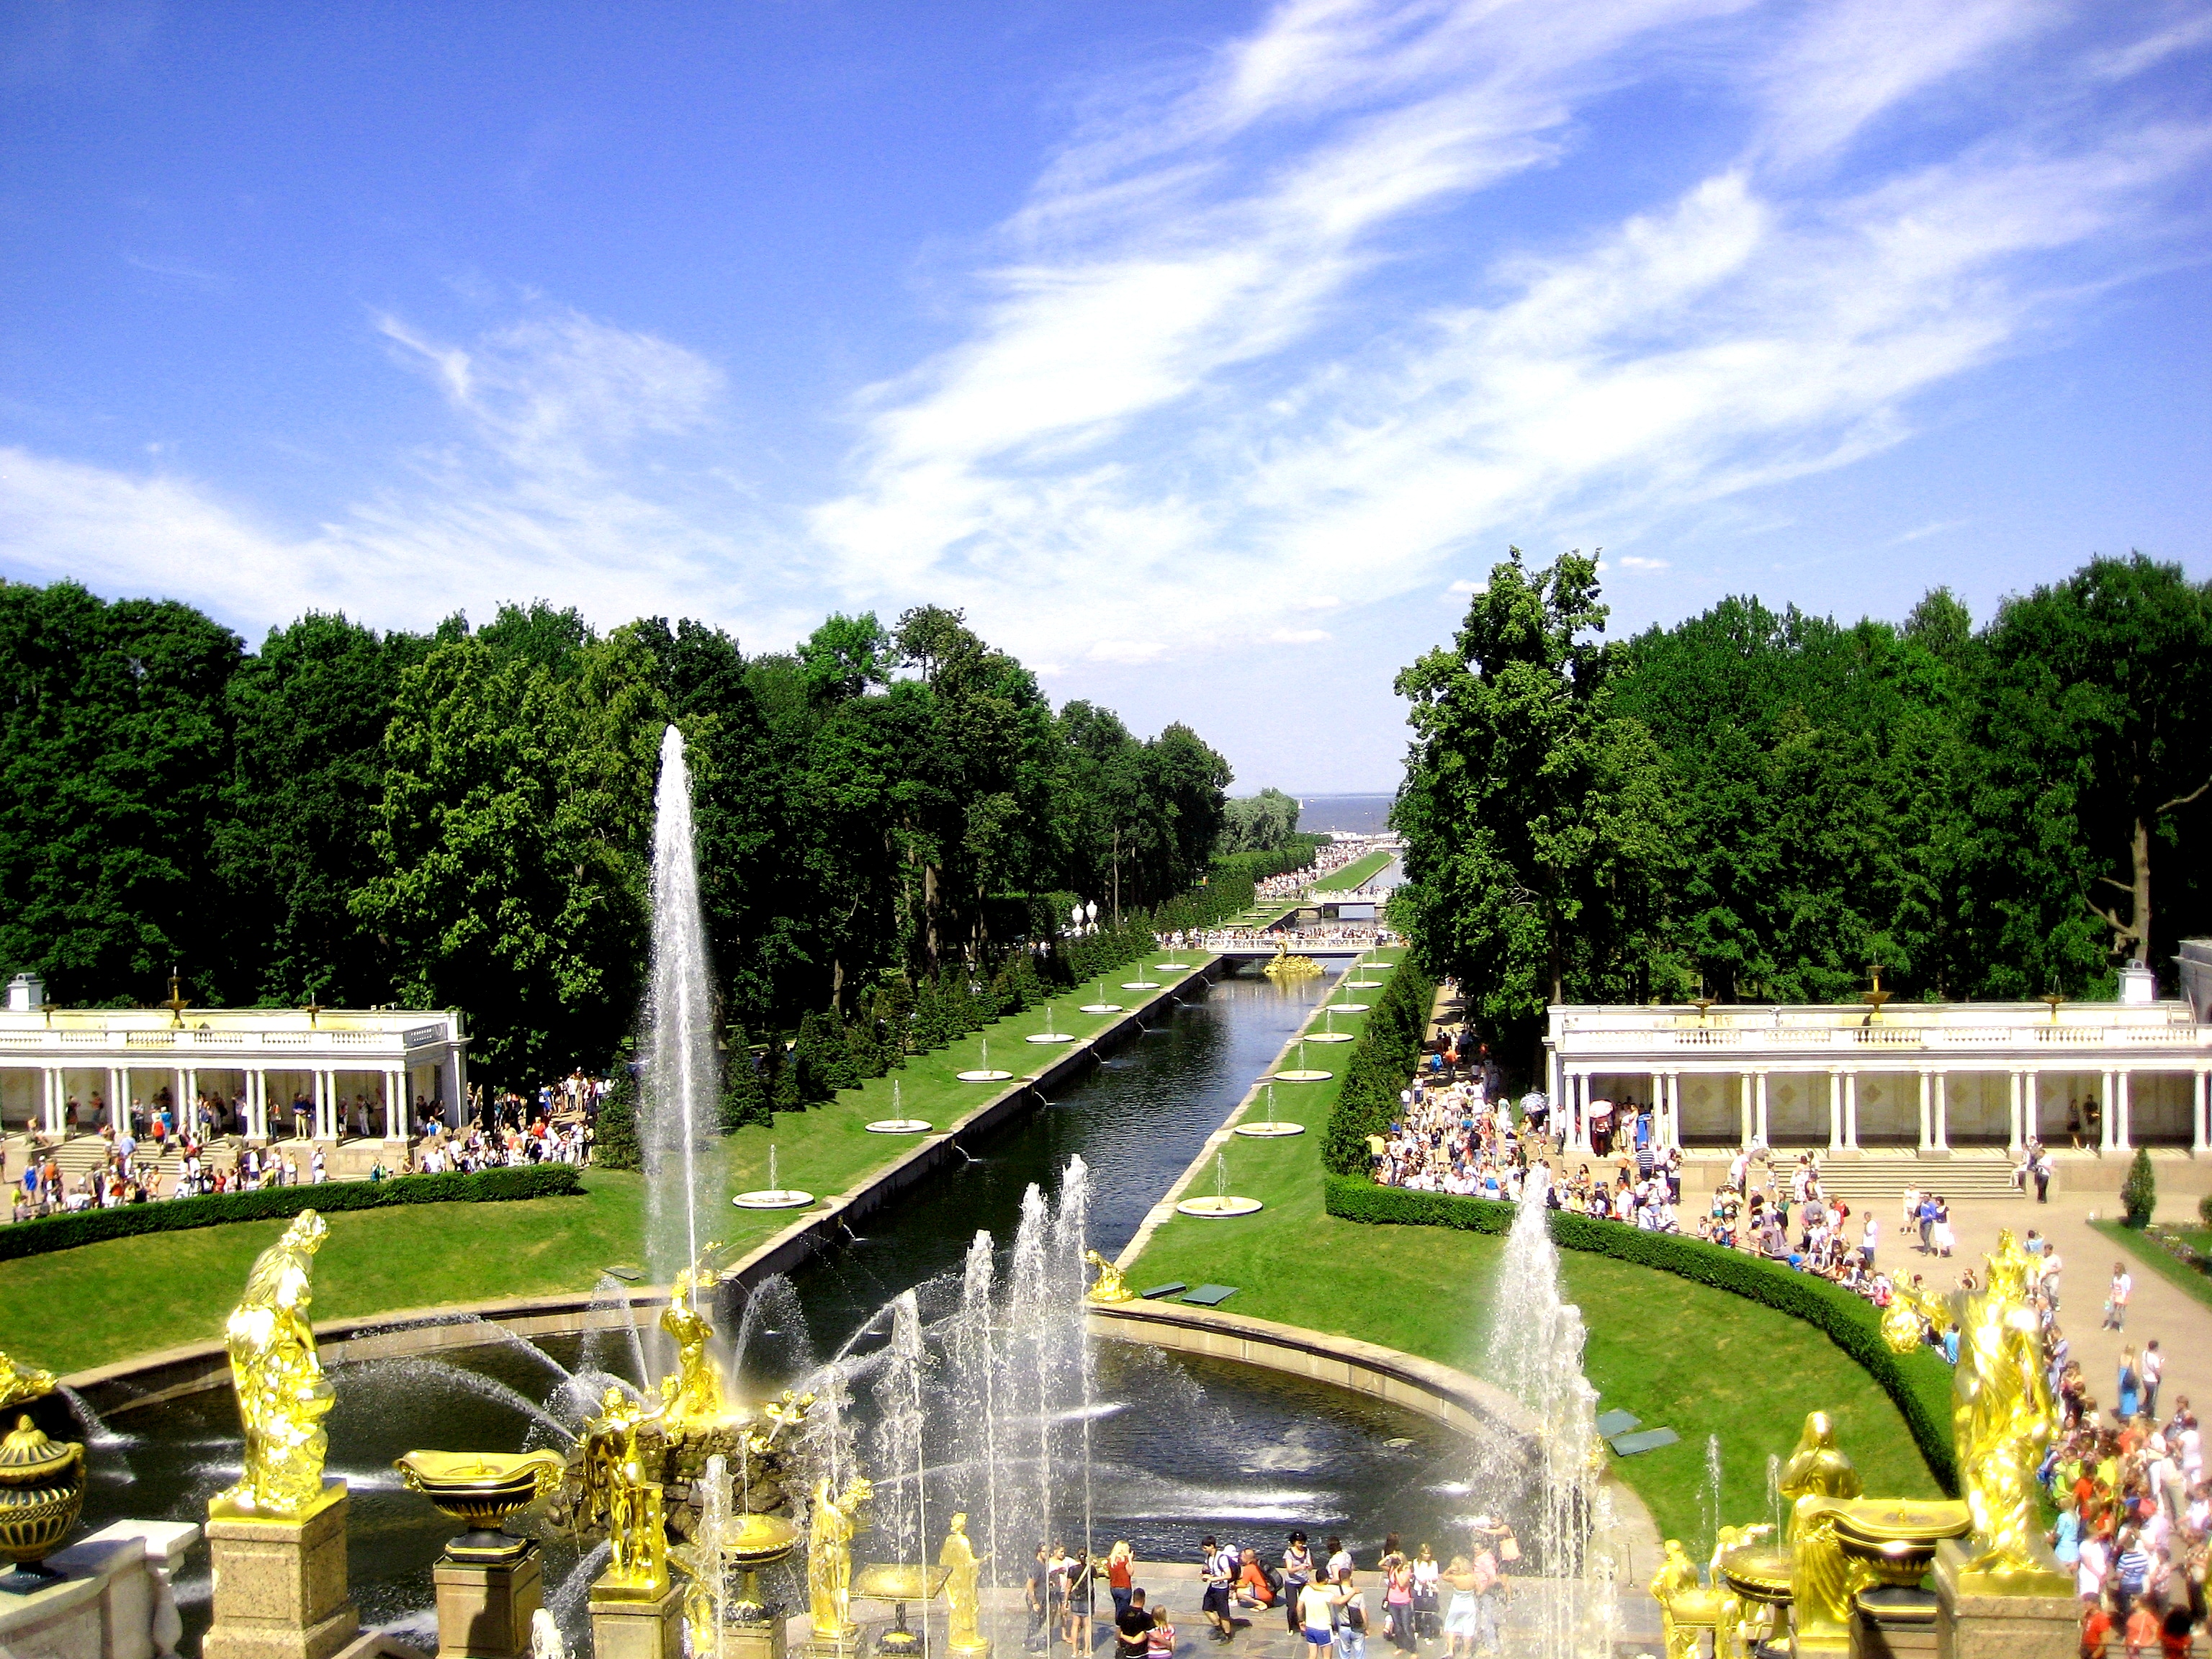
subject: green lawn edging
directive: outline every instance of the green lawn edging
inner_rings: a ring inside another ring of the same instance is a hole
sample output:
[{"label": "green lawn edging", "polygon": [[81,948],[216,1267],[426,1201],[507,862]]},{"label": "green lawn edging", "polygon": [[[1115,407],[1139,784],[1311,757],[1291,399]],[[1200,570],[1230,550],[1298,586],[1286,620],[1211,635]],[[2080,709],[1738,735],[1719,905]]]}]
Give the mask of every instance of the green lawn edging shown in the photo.
[{"label": "green lawn edging", "polygon": [[580,1171],[568,1164],[541,1164],[476,1172],[405,1176],[379,1181],[349,1181],[173,1199],[27,1220],[0,1227],[0,1261],[17,1260],[120,1237],[294,1216],[307,1209],[335,1212],[415,1204],[504,1201],[582,1194]]},{"label": "green lawn edging", "polygon": [[[1663,1271],[1760,1304],[1816,1327],[1871,1376],[1899,1409],[1930,1474],[1947,1494],[1956,1495],[1960,1484],[1953,1445],[1951,1368],[1933,1352],[1893,1353],[1881,1336],[1877,1310],[1862,1298],[1813,1276],[1699,1241],[1555,1211],[1548,1216],[1551,1236],[1561,1248],[1589,1252]],[[1362,1176],[1331,1174],[1325,1176],[1324,1208],[1329,1215],[1362,1224],[1434,1226],[1502,1235],[1510,1232],[1518,1209],[1513,1204],[1458,1195],[1382,1187]]]}]

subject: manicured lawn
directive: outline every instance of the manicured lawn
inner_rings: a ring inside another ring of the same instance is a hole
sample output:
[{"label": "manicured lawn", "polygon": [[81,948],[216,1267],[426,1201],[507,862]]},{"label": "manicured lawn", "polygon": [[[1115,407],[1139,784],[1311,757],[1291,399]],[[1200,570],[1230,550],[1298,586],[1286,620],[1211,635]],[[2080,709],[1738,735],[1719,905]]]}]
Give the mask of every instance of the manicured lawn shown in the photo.
[{"label": "manicured lawn", "polygon": [[[412,1206],[335,1214],[315,1269],[315,1316],[331,1318],[517,1295],[588,1289],[608,1266],[642,1264],[642,1178],[629,1173],[592,1170],[586,1198]],[[106,1243],[0,1264],[0,1352],[65,1373],[181,1344],[216,1338],[255,1255],[282,1231],[282,1222],[237,1224]],[[953,1073],[979,1066],[980,1039],[973,1035],[944,1050],[910,1058],[905,1069],[841,1094],[834,1103],[726,1137],[711,1148],[714,1237],[743,1251],[783,1229],[800,1212],[738,1211],[726,1203],[731,1193],[765,1185],[769,1146],[776,1145],[780,1182],[831,1198],[914,1146],[915,1139],[869,1134],[866,1122],[891,1115],[895,1082],[902,1113],[945,1127],[1007,1085],[960,1083]],[[1156,971],[1158,953],[1054,1000],[1053,1029],[1090,1037],[1120,1016],[1078,1014],[1079,1003],[1101,1001],[1131,1005],[1157,993],[1122,991],[1121,981],[1143,978],[1170,984],[1188,975]],[[983,1033],[994,1066],[1021,1077],[1038,1070],[1064,1048],[1023,1041],[1047,1026],[1044,1008],[996,1022]]]},{"label": "manicured lawn", "polygon": [[[1649,1425],[1675,1428],[1680,1444],[1615,1462],[1615,1469],[1650,1509],[1663,1535],[1683,1537],[1698,1553],[1708,1523],[1700,1518],[1707,1437],[1721,1437],[1723,1510],[1735,1522],[1764,1516],[1767,1455],[1787,1456],[1808,1411],[1830,1410],[1871,1492],[1934,1497],[1937,1490],[1894,1406],[1857,1365],[1813,1327],[1727,1293],[1610,1258],[1566,1252],[1562,1274],[1589,1328],[1584,1367],[1605,1407],[1625,1407]],[[1261,1199],[1267,1207],[1248,1219],[1211,1221],[1177,1217],[1161,1225],[1129,1273],[1133,1285],[1214,1282],[1240,1286],[1229,1310],[1383,1344],[1481,1375],[1489,1332],[1486,1310],[1505,1241],[1446,1229],[1372,1227],[1328,1216],[1322,1208],[1318,1140],[1336,1085],[1276,1085],[1277,1116],[1307,1124],[1308,1134],[1287,1140],[1234,1140],[1227,1150],[1231,1191]],[[1343,1062],[1318,1060],[1310,1048],[1310,1063],[1341,1073]],[[1357,1030],[1361,1016],[1338,1019],[1337,1030]]]},{"label": "manicured lawn", "polygon": [[1386,869],[1396,856],[1393,851],[1382,850],[1367,854],[1339,870],[1324,876],[1316,885],[1330,891],[1344,891],[1354,889]]},{"label": "manicured lawn", "polygon": [[[2212,1276],[2172,1255],[2146,1233],[2116,1221],[2099,1220],[2089,1223],[2095,1230],[2109,1237],[2146,1266],[2203,1304],[2212,1307]],[[2202,1254],[2212,1253],[2212,1231],[2203,1228],[2165,1228],[2157,1230],[2172,1233]]]}]

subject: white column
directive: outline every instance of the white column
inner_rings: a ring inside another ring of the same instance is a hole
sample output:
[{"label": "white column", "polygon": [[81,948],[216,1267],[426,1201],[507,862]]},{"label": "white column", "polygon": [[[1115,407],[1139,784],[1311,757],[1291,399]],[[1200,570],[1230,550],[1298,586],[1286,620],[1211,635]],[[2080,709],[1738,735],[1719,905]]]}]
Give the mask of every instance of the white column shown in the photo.
[{"label": "white column", "polygon": [[2117,1085],[2113,1100],[2109,1103],[2108,1111],[2113,1125],[2114,1146],[2117,1151],[2132,1150],[2131,1121],[2130,1075],[2124,1069],[2117,1073]]},{"label": "white column", "polygon": [[1545,1045],[1546,1084],[1545,1093],[1552,1109],[1551,1115],[1555,1127],[1565,1121],[1563,1073],[1555,1044],[1547,1041]]},{"label": "white column", "polygon": [[1846,1070],[1844,1075],[1844,1145],[1847,1150],[1857,1150],[1859,1146],[1856,1091],[1856,1071]]},{"label": "white column", "polygon": [[2193,1102],[2191,1121],[2191,1153],[2201,1156],[2212,1148],[2212,1125],[2208,1125],[2208,1071],[2201,1066],[2195,1071],[2193,1078]]},{"label": "white column", "polygon": [[2117,1115],[2115,1097],[2115,1073],[2108,1069],[2102,1075],[2100,1121],[2100,1150],[2112,1150],[2115,1146],[2116,1121]]},{"label": "white column", "polygon": [[1828,1109],[1829,1119],[1829,1150],[1832,1152],[1842,1150],[1844,1145],[1842,1096],[1842,1075],[1839,1068],[1832,1068],[1829,1074]]},{"label": "white column", "polygon": [[335,1139],[332,1125],[335,1073],[327,1070],[317,1070],[314,1073],[314,1136],[319,1139]]},{"label": "white column", "polygon": [[2008,1072],[2008,1151],[2017,1156],[2023,1149],[2022,1113],[2024,1088],[2024,1074],[2016,1068]]},{"label": "white column", "polygon": [[1931,1094],[1931,1074],[1923,1069],[1918,1074],[1918,1149],[1924,1152],[1932,1148]]},{"label": "white column", "polygon": [[65,1100],[65,1077],[61,1068],[49,1067],[45,1070],[46,1085],[44,1110],[44,1131],[51,1138],[58,1138],[62,1132]]},{"label": "white column", "polygon": [[1768,1105],[1768,1073],[1763,1068],[1754,1074],[1755,1127],[1754,1136],[1759,1142],[1771,1146]]},{"label": "white column", "polygon": [[1570,1135],[1569,1144],[1574,1151],[1586,1154],[1591,1150],[1588,1108],[1590,1097],[1590,1079],[1586,1072],[1571,1072],[1568,1078],[1568,1091],[1571,1102]]},{"label": "white column", "polygon": [[118,1138],[128,1130],[128,1101],[129,1075],[127,1067],[110,1066],[108,1070],[108,1102],[110,1122]]},{"label": "white column", "polygon": [[1669,1151],[1682,1146],[1681,1115],[1681,1072],[1676,1070],[1668,1073],[1668,1119]]},{"label": "white column", "polygon": [[1948,1074],[1939,1069],[1934,1073],[1932,1091],[1933,1100],[1932,1122],[1934,1150],[1948,1151]]},{"label": "white column", "polygon": [[404,1141],[408,1135],[411,1114],[411,1102],[408,1097],[407,1072],[403,1068],[386,1072],[385,1075],[386,1104],[385,1138],[392,1141]]},{"label": "white column", "polygon": [[1739,1073],[1739,1099],[1740,1140],[1742,1149],[1748,1151],[1753,1140],[1753,1078],[1749,1072]]}]

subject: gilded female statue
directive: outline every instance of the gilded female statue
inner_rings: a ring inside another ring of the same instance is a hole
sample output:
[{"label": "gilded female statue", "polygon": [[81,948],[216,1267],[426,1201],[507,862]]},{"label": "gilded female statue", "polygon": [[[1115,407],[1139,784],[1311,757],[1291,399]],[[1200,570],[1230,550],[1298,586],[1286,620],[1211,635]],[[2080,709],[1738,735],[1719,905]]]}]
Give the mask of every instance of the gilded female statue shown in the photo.
[{"label": "gilded female statue", "polygon": [[580,1518],[586,1523],[603,1523],[609,1537],[611,1560],[605,1580],[613,1587],[653,1596],[666,1589],[666,1539],[662,1520],[660,1485],[647,1480],[641,1431],[658,1417],[611,1386],[603,1397],[600,1414],[586,1427],[583,1467],[584,1496]]},{"label": "gilded female statue", "polygon": [[948,1609],[948,1644],[954,1652],[975,1652],[989,1646],[980,1633],[980,1570],[984,1558],[979,1558],[966,1534],[967,1516],[963,1511],[951,1516],[949,1533],[941,1548],[939,1565],[949,1570],[943,1589]]},{"label": "gilded female statue", "polygon": [[321,1498],[327,1441],[322,1420],[332,1404],[332,1389],[320,1366],[310,1318],[310,1260],[327,1236],[327,1225],[313,1209],[302,1210],[276,1243],[258,1255],[249,1273],[244,1297],[226,1322],[226,1340],[245,1437],[243,1478],[213,1502],[235,1512],[272,1516],[298,1516]]},{"label": "gilded female statue", "polygon": [[1716,1659],[1727,1659],[1719,1631],[1723,1605],[1727,1598],[1725,1590],[1702,1585],[1698,1568],[1678,1538],[1665,1541],[1664,1559],[1648,1586],[1662,1613],[1665,1659],[1696,1659],[1700,1630],[1714,1630],[1717,1647]]},{"label": "gilded female statue", "polygon": [[1835,1534],[1835,1516],[1839,1503],[1860,1497],[1863,1484],[1850,1458],[1838,1447],[1833,1423],[1825,1411],[1808,1413],[1798,1443],[1780,1474],[1777,1488],[1789,1504],[1784,1521],[1792,1555],[1791,1577],[1796,1631],[1802,1643],[1849,1643],[1852,1595],[1862,1585],[1859,1566],[1843,1553]]},{"label": "gilded female statue", "polygon": [[2027,1296],[2034,1264],[2007,1230],[2001,1232],[1996,1251],[1987,1258],[1988,1286],[1967,1303],[1954,1381],[1954,1448],[1978,1554],[1971,1567],[2009,1575],[2039,1570],[2039,1490],[2034,1475],[2056,1420],[2043,1365],[2039,1323]]},{"label": "gilded female statue", "polygon": [[714,1329],[692,1303],[696,1287],[718,1285],[720,1277],[709,1261],[720,1246],[710,1244],[694,1265],[680,1272],[671,1286],[670,1300],[658,1323],[678,1346],[678,1370],[662,1380],[665,1419],[672,1426],[718,1422],[731,1414],[720,1370],[706,1350]]},{"label": "gilded female statue", "polygon": [[839,1492],[830,1476],[817,1480],[813,1489],[809,1525],[807,1571],[811,1629],[816,1638],[826,1642],[848,1641],[858,1630],[849,1616],[852,1540],[859,1529],[859,1510],[873,1495],[870,1481],[854,1474]]}]

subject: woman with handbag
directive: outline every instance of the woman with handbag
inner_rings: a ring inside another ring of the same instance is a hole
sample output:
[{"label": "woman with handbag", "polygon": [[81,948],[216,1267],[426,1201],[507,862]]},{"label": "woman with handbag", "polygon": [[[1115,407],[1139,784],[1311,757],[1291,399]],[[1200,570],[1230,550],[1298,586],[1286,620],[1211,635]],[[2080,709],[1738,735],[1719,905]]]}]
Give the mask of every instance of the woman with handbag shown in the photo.
[{"label": "woman with handbag", "polygon": [[1411,1563],[1401,1555],[1394,1554],[1386,1559],[1384,1595],[1387,1632],[1394,1648],[1408,1654],[1414,1650],[1413,1577]]},{"label": "woman with handbag", "polygon": [[1422,1543],[1412,1567],[1413,1580],[1413,1609],[1416,1638],[1435,1640],[1441,1636],[1441,1618],[1437,1588],[1442,1571],[1430,1544]]}]

